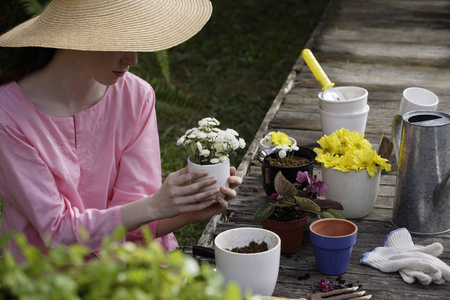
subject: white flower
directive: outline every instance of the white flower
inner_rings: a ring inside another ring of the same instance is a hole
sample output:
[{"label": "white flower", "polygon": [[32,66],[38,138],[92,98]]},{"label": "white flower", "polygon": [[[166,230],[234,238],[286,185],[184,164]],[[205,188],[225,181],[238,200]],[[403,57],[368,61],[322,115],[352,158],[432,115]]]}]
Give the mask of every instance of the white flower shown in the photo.
[{"label": "white flower", "polygon": [[209,117],[202,119],[198,122],[199,126],[198,128],[194,127],[186,131],[184,135],[177,140],[177,146],[184,145],[190,153],[190,160],[199,164],[204,164],[217,163],[226,159],[238,149],[246,146],[245,141],[241,138],[236,137],[240,135],[235,130],[231,129],[222,130],[216,127],[221,123],[217,119]]},{"label": "white flower", "polygon": [[201,150],[199,154],[202,156],[206,157],[209,156],[210,152],[210,150],[204,149],[202,150]]},{"label": "white flower", "polygon": [[244,149],[246,145],[245,140],[243,138],[239,138],[239,142],[240,148]]},{"label": "white flower", "polygon": [[292,145],[291,148],[292,150],[297,151],[299,150],[299,147],[295,145]]},{"label": "white flower", "polygon": [[278,156],[281,158],[282,158],[286,157],[287,153],[285,150],[281,150],[278,152]]},{"label": "white flower", "polygon": [[176,145],[178,146],[182,145],[185,141],[185,136],[181,136],[183,137],[180,137],[177,141]]},{"label": "white flower", "polygon": [[231,141],[231,148],[234,150],[238,149],[240,145],[238,140],[236,139],[235,139]]},{"label": "white flower", "polygon": [[210,161],[211,164],[216,164],[220,162],[220,159],[218,158],[212,158]]}]

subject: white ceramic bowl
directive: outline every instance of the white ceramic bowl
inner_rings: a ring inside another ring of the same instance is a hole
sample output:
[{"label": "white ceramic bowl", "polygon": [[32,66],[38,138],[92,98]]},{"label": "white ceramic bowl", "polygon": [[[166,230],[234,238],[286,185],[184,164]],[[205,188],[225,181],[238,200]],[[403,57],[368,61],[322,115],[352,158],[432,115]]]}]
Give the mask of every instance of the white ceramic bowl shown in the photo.
[{"label": "white ceramic bowl", "polygon": [[365,131],[366,124],[369,111],[370,110],[369,105],[366,105],[366,109],[362,112],[351,114],[335,113],[320,109],[320,116],[321,120],[322,132],[325,135],[330,135],[335,131],[344,128],[348,129],[351,131],[356,131],[359,133],[364,133]]},{"label": "white ceramic bowl", "polygon": [[365,111],[367,105],[368,93],[366,89],[360,87],[350,86],[335,87],[345,96],[346,100],[337,101],[331,100],[327,100],[323,98],[323,92],[318,93],[320,108],[330,112],[350,114],[357,113]]},{"label": "white ceramic bowl", "polygon": [[[221,233],[215,238],[215,261],[217,270],[224,275],[226,282],[234,281],[238,283],[243,293],[250,291],[254,294],[265,296],[271,296],[275,288],[278,277],[280,258],[281,241],[278,235],[268,230],[260,228],[243,227],[228,230]],[[259,243],[265,241],[268,245],[269,250],[263,252],[250,254],[246,253],[237,253],[225,249],[230,249],[247,246],[252,241]]]}]

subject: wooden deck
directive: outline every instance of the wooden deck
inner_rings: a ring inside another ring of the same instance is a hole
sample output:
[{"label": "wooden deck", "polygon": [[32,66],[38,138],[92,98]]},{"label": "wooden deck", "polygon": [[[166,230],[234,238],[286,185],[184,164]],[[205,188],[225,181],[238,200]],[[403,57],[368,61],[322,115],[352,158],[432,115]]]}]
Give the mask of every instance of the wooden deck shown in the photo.
[{"label": "wooden deck", "polygon": [[[331,0],[329,5],[316,29],[305,47],[311,49],[329,77],[338,86],[352,85],[366,88],[369,92],[370,109],[366,130],[366,138],[376,146],[382,134],[391,137],[391,123],[398,109],[403,89],[413,86],[424,87],[436,93],[440,101],[437,109],[450,115],[450,1]],[[259,139],[270,130],[282,130],[297,139],[299,145],[311,148],[315,146],[318,139],[322,136],[317,95],[321,88],[301,57],[299,48],[299,58],[276,97],[238,170],[239,175],[243,176],[244,182],[238,191],[238,197],[233,201],[225,214],[212,218],[198,244],[213,248],[213,238],[219,233],[230,228],[251,226],[261,227],[260,223],[253,220],[252,216],[257,207],[266,200],[261,181],[261,166],[255,159]],[[396,165],[392,158],[393,171],[382,175],[379,193],[372,214],[355,222],[359,228],[358,240],[354,249],[349,269],[340,278],[343,285],[360,285],[376,299],[450,299],[450,284],[424,286],[419,283],[406,284],[397,273],[383,273],[374,268],[358,263],[364,253],[382,245],[387,234],[395,228],[391,223],[396,174]],[[324,276],[317,271],[311,243],[306,232],[302,249],[294,255],[282,255],[279,277],[274,296],[298,298],[310,296],[320,278],[327,278],[336,284],[338,276]],[[439,257],[450,265],[450,233],[434,236],[412,236],[415,244],[426,245],[438,241],[444,245],[444,254]],[[321,176],[318,166],[315,166],[315,174]]]}]

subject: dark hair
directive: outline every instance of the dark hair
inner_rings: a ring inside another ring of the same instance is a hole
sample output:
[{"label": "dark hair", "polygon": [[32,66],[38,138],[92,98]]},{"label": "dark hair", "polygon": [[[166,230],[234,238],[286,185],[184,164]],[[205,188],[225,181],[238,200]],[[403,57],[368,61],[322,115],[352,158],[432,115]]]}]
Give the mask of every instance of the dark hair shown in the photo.
[{"label": "dark hair", "polygon": [[17,81],[21,79],[27,75],[46,66],[54,56],[56,49],[51,48],[29,47],[25,47],[23,48],[15,48],[10,51],[12,57],[8,61],[4,68],[2,68],[0,75],[0,85],[2,85],[13,81]]}]

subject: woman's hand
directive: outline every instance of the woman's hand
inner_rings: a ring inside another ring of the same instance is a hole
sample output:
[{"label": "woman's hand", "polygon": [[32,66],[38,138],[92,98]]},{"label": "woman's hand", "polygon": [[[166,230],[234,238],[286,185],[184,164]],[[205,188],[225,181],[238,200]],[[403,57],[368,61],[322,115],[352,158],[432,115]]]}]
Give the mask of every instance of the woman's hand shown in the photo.
[{"label": "woman's hand", "polygon": [[236,172],[236,168],[231,166],[230,171],[230,176],[228,179],[229,187],[221,187],[220,190],[225,196],[225,198],[221,197],[220,195],[216,196],[216,201],[214,201],[212,205],[205,208],[205,209],[197,211],[188,212],[188,218],[190,223],[209,218],[215,215],[224,211],[228,208],[229,202],[236,197],[237,194],[235,190],[238,186],[242,184],[242,177],[235,176]]}]

